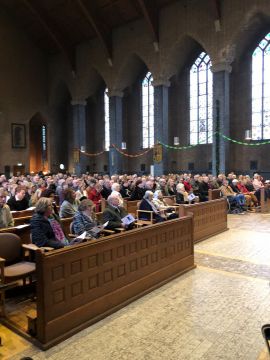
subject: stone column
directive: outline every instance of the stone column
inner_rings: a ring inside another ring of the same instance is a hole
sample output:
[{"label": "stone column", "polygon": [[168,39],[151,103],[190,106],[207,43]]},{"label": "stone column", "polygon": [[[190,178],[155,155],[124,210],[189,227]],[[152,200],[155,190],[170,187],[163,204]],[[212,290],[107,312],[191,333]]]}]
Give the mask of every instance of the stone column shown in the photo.
[{"label": "stone column", "polygon": [[[72,108],[72,113],[73,135],[73,157],[72,161],[75,174],[80,175],[86,171],[86,165],[88,161],[87,157],[83,153],[79,152],[83,146],[85,151],[86,141],[86,101],[82,100],[74,100],[71,102]],[[64,128],[63,130],[63,136],[64,134]],[[76,156],[76,151],[77,153],[78,156]]]},{"label": "stone column", "polygon": [[[162,143],[168,144],[169,140],[168,131],[168,89],[170,85],[170,81],[159,80],[155,80],[157,81],[153,81],[154,91],[154,137],[155,145],[159,141],[164,142]],[[164,146],[162,149],[162,161],[158,162],[154,162],[154,176],[159,176],[168,173],[168,151]]]},{"label": "stone column", "polygon": [[123,124],[122,109],[123,103],[122,99],[123,97],[123,93],[119,91],[109,91],[108,95],[109,97],[109,106],[110,128],[110,139],[109,162],[109,169],[110,175],[117,174],[121,174],[122,172],[123,155],[120,154],[112,145],[116,145],[120,150],[121,148],[123,137]]},{"label": "stone column", "polygon": [[219,173],[227,173],[229,169],[229,147],[230,145],[228,141],[224,139],[215,132],[218,132],[226,136],[230,136],[230,132],[229,93],[229,84],[230,77],[231,67],[228,63],[224,62],[225,63],[215,64],[211,68],[213,75],[213,135],[212,158],[212,172],[215,177]]}]

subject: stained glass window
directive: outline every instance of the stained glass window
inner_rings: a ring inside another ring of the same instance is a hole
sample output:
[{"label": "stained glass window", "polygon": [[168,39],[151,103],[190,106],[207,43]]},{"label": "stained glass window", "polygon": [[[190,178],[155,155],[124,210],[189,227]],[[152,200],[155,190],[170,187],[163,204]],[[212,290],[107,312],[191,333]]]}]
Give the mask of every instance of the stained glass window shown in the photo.
[{"label": "stained glass window", "polygon": [[212,73],[210,69],[211,65],[210,57],[204,52],[202,52],[191,67],[190,74],[190,144],[204,144],[212,142],[212,106],[213,90]]},{"label": "stained glass window", "polygon": [[106,87],[104,94],[104,112],[105,130],[105,150],[108,151],[109,151],[110,143],[110,127],[109,110],[109,103],[108,90]]},{"label": "stained glass window", "polygon": [[43,161],[46,161],[47,159],[47,130],[46,125],[42,125],[41,128],[41,135],[42,151],[42,157]]},{"label": "stained glass window", "polygon": [[268,33],[261,41],[258,45],[254,51],[252,55],[252,139],[257,140],[266,139],[270,139],[270,33]]},{"label": "stained glass window", "polygon": [[41,129],[42,131],[42,150],[45,151],[46,151],[47,147],[46,140],[46,126],[44,125],[43,124]]},{"label": "stained glass window", "polygon": [[143,148],[148,148],[154,145],[154,88],[152,84],[153,79],[152,74],[148,72],[142,82],[142,138]]}]

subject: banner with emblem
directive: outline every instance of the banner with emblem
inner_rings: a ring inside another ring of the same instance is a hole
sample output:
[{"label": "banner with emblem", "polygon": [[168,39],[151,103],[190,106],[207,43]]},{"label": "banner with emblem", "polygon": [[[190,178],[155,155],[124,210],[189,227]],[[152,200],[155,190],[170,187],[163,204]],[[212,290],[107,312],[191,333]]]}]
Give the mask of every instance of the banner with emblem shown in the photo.
[{"label": "banner with emblem", "polygon": [[162,161],[162,150],[163,152],[162,145],[160,144],[156,144],[154,145],[153,154],[153,161],[156,163],[158,163]]}]

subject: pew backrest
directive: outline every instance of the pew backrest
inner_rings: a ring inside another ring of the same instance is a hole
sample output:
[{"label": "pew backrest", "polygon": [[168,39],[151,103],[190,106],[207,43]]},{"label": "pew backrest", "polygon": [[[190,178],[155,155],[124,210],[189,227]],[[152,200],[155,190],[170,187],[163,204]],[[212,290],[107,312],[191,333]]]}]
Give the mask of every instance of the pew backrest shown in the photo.
[{"label": "pew backrest", "polygon": [[214,200],[218,199],[222,197],[222,193],[221,193],[220,189],[209,189],[208,192],[208,200],[211,201],[209,200]]},{"label": "pew backrest", "polygon": [[128,231],[85,243],[46,253],[37,252],[37,339],[43,349],[48,348],[122,307],[146,293],[194,267],[193,220],[190,216],[183,218]]},{"label": "pew backrest", "polygon": [[22,244],[27,244],[31,243],[30,232],[31,234],[30,228],[30,224],[26,224],[26,225],[4,228],[2,228],[0,229],[0,233],[12,233],[17,235],[21,238],[22,242]]},{"label": "pew backrest", "polygon": [[31,217],[34,213],[35,210],[33,209],[25,209],[27,210],[17,211],[11,211],[12,216],[14,219],[17,218],[26,217],[30,216]]}]

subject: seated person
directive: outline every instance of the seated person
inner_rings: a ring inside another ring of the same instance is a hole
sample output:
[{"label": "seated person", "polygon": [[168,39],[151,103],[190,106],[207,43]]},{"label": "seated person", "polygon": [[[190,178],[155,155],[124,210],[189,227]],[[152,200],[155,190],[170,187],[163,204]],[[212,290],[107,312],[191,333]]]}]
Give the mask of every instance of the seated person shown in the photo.
[{"label": "seated person", "polygon": [[76,200],[76,195],[75,191],[69,188],[68,188],[63,192],[64,200],[60,207],[60,218],[66,218],[73,217],[78,208],[78,203]]},{"label": "seated person", "polygon": [[175,212],[174,208],[171,207],[167,205],[163,198],[163,195],[161,190],[156,190],[154,194],[153,201],[153,202],[156,207],[160,212],[160,215],[166,219],[171,219],[178,218],[178,216]]},{"label": "seated person", "polygon": [[14,221],[9,207],[6,203],[7,192],[3,189],[0,189],[0,228],[3,228],[10,227],[14,226]]},{"label": "seated person", "polygon": [[124,218],[127,214],[126,210],[122,207],[119,204],[119,198],[118,196],[110,195],[107,199],[108,204],[103,213],[103,223],[109,222],[105,229],[113,230],[117,228],[126,228],[126,227],[122,222],[122,218]]},{"label": "seated person", "polygon": [[173,179],[169,179],[167,184],[167,188],[168,196],[172,196],[176,195],[176,187],[175,183]]},{"label": "seated person", "polygon": [[66,245],[64,241],[60,241],[57,236],[58,235],[51,224],[49,220],[52,215],[52,203],[51,199],[42,197],[37,201],[35,212],[30,221],[32,241],[32,243],[40,247],[51,247],[55,249],[63,248]]},{"label": "seated person", "polygon": [[101,202],[102,198],[101,193],[102,189],[101,185],[97,182],[93,187],[88,187],[87,193],[88,199],[92,201],[95,205],[96,206],[96,210],[97,212],[101,211]]},{"label": "seated person", "polygon": [[252,199],[248,192],[244,193],[240,190],[238,186],[239,182],[237,179],[233,179],[232,182],[231,187],[234,192],[238,194],[243,194],[245,198],[245,203],[248,208],[252,207],[251,206],[251,203]]},{"label": "seated person", "polygon": [[138,179],[135,184],[135,186],[131,193],[129,200],[133,201],[134,200],[142,200],[145,192],[143,184],[141,179]]},{"label": "seated person", "polygon": [[15,190],[15,195],[10,197],[10,198],[7,202],[8,205],[11,211],[20,211],[25,210],[29,207],[29,203],[25,196],[26,192],[24,187],[20,186],[17,186]]},{"label": "seated person", "polygon": [[187,191],[186,192],[185,187],[183,183],[178,183],[176,187],[176,203],[179,204],[188,204],[189,202],[188,195],[189,195]]},{"label": "seated person", "polygon": [[[83,199],[85,200],[82,200],[78,207],[78,211],[75,214],[73,219],[72,232],[77,235],[80,235],[86,231],[90,237],[96,238],[98,237],[100,232],[103,230],[103,226],[99,227],[97,225],[93,211],[95,207],[95,205],[92,201],[88,199]],[[100,231],[96,230],[100,229]]]},{"label": "seated person", "polygon": [[122,207],[123,207],[123,203],[124,203],[122,196],[120,192],[120,184],[118,183],[113,183],[111,187],[112,190],[111,195],[116,196],[119,198],[119,206]]},{"label": "seated person", "polygon": [[243,194],[239,194],[235,193],[231,187],[230,188],[228,180],[223,180],[223,184],[220,188],[220,190],[223,196],[227,197],[229,201],[233,201],[235,200],[237,205],[238,205],[241,210],[244,210],[243,207],[245,204],[245,198]]},{"label": "seated person", "polygon": [[200,202],[208,201],[208,196],[209,184],[209,180],[208,176],[203,176],[201,181],[199,183],[198,195],[199,195]]},{"label": "seated person", "polygon": [[[153,219],[157,222],[161,222],[165,220],[161,215],[160,212],[153,202],[153,192],[149,190],[147,190],[144,195],[143,199],[140,204],[139,209],[140,210],[152,211],[153,213]],[[141,212],[139,216],[141,220],[150,220],[150,214],[146,212]]]}]

